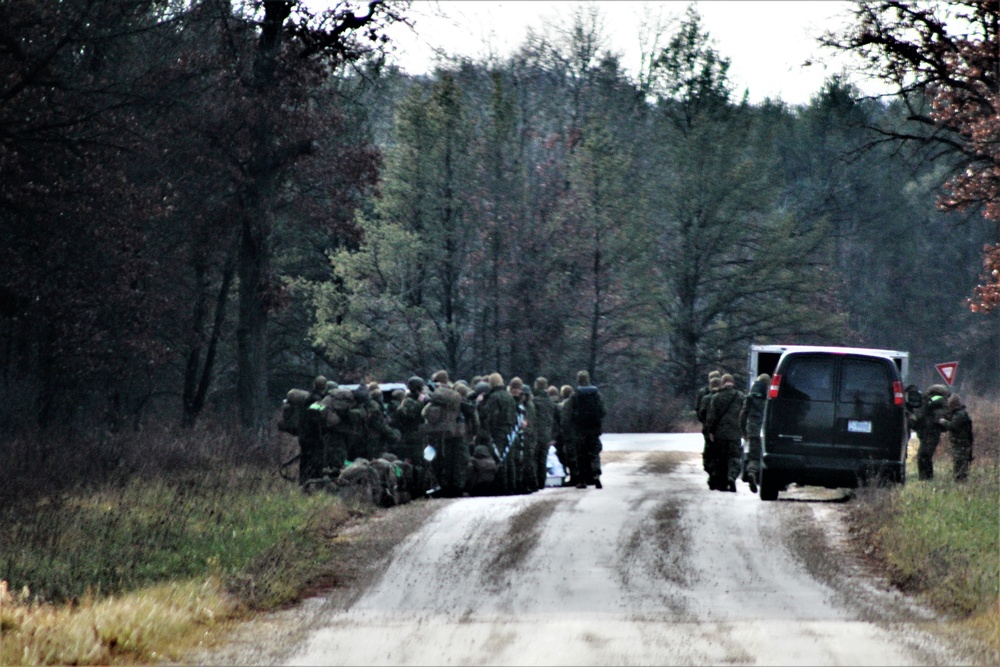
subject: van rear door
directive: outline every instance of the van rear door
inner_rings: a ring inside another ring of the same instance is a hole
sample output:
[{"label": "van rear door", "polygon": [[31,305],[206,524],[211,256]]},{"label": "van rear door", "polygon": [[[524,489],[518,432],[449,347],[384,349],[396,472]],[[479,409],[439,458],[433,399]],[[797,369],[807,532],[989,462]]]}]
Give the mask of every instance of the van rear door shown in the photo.
[{"label": "van rear door", "polygon": [[829,354],[814,355],[797,353],[787,356],[781,370],[779,392],[769,413],[769,450],[774,453],[788,453],[810,456],[835,457],[834,442],[830,436],[830,429],[836,418],[836,404],[834,400],[834,387],[837,357]]},{"label": "van rear door", "polygon": [[855,356],[846,356],[841,359],[841,367],[837,392],[837,420],[834,432],[835,444],[841,448],[850,448],[855,456],[878,458],[894,458],[899,441],[899,411],[894,405],[894,383],[898,375],[893,372],[892,362],[879,358]]}]

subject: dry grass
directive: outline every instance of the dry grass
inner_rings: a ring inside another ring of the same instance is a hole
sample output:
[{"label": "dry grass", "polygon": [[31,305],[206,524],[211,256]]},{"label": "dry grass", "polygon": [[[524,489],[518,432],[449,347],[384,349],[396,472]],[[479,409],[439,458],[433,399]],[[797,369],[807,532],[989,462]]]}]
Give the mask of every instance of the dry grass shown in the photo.
[{"label": "dry grass", "polygon": [[0,582],[0,623],[3,639],[0,649],[0,665],[34,664],[93,665],[126,664],[176,659],[197,642],[201,635],[234,616],[238,607],[233,598],[226,594],[219,578],[211,577],[203,581],[164,584],[118,597],[97,598],[87,595],[75,604],[56,605],[31,602],[30,591],[9,592],[6,582]]}]

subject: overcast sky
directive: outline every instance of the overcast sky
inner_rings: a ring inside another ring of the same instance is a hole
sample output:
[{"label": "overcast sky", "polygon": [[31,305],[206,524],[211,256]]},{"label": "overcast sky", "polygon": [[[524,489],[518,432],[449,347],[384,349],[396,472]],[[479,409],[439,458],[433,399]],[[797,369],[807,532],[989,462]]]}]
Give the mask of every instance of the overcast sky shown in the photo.
[{"label": "overcast sky", "polygon": [[[694,3],[719,52],[732,60],[730,74],[740,97],[747,88],[751,102],[778,97],[790,104],[806,103],[828,76],[841,72],[851,62],[844,56],[819,48],[815,38],[825,29],[847,24],[850,2],[839,0],[704,0]],[[613,49],[622,53],[624,65],[631,71],[637,70],[640,58],[638,35],[644,6],[661,12],[664,19],[681,18],[690,2],[674,1],[600,0],[588,3],[565,0],[415,0],[408,15],[415,21],[414,31],[399,26],[390,33],[397,46],[398,63],[407,73],[426,73],[433,67],[435,49],[443,49],[450,54],[476,57],[492,52],[503,57],[522,44],[529,27],[540,33],[546,23],[570,13],[575,5],[594,4],[602,9]],[[864,92],[879,92],[874,83],[849,76]]]}]

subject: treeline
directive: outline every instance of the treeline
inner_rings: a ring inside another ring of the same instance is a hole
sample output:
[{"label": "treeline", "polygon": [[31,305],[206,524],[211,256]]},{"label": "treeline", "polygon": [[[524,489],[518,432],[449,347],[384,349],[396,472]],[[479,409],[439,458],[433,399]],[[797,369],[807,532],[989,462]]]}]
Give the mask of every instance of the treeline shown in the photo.
[{"label": "treeline", "polygon": [[254,434],[264,434],[283,393],[321,373],[340,382],[399,381],[443,368],[465,379],[488,371],[563,384],[586,368],[609,398],[611,430],[655,428],[671,397],[683,409],[711,367],[741,372],[751,342],[852,344],[910,350],[918,384],[931,383],[934,362],[958,360],[963,391],[989,393],[1000,390],[1000,330],[996,313],[972,313],[965,306],[996,228],[979,218],[940,214],[934,204],[941,166],[866,130],[875,123],[905,125],[909,112],[902,102],[868,100],[834,77],[805,106],[747,102],[729,79],[725,45],[715,45],[692,9],[672,30],[647,26],[665,47],[649,52],[643,72],[633,77],[603,44],[599,10],[579,10],[562,24],[532,35],[507,59],[455,62],[426,77],[406,77],[381,58],[381,28],[405,15],[405,8],[377,3],[367,10],[314,16],[285,2],[71,0],[60,3],[27,0],[0,5],[0,377],[0,429],[5,434],[70,426],[115,430],[233,415]]}]

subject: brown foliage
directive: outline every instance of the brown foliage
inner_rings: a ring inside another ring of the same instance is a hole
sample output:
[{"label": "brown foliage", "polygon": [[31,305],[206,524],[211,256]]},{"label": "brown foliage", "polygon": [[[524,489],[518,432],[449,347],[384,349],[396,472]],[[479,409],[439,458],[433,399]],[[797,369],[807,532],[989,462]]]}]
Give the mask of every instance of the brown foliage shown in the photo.
[{"label": "brown foliage", "polygon": [[[931,148],[930,160],[946,156],[952,159],[952,172],[945,178],[938,204],[943,210],[980,211],[986,219],[1000,222],[1000,4],[995,0],[970,0],[929,5],[900,0],[871,2],[867,0],[857,3],[855,27],[842,38],[826,36],[825,43],[836,48],[855,51],[866,59],[868,72],[896,86],[908,108],[908,118],[924,130],[881,130],[892,141],[920,141]],[[985,312],[995,307],[1000,296],[1000,271],[996,271],[1000,246],[988,245],[984,248],[985,282],[976,288],[968,306],[975,312]],[[917,106],[915,100],[930,102],[928,107]]]}]

